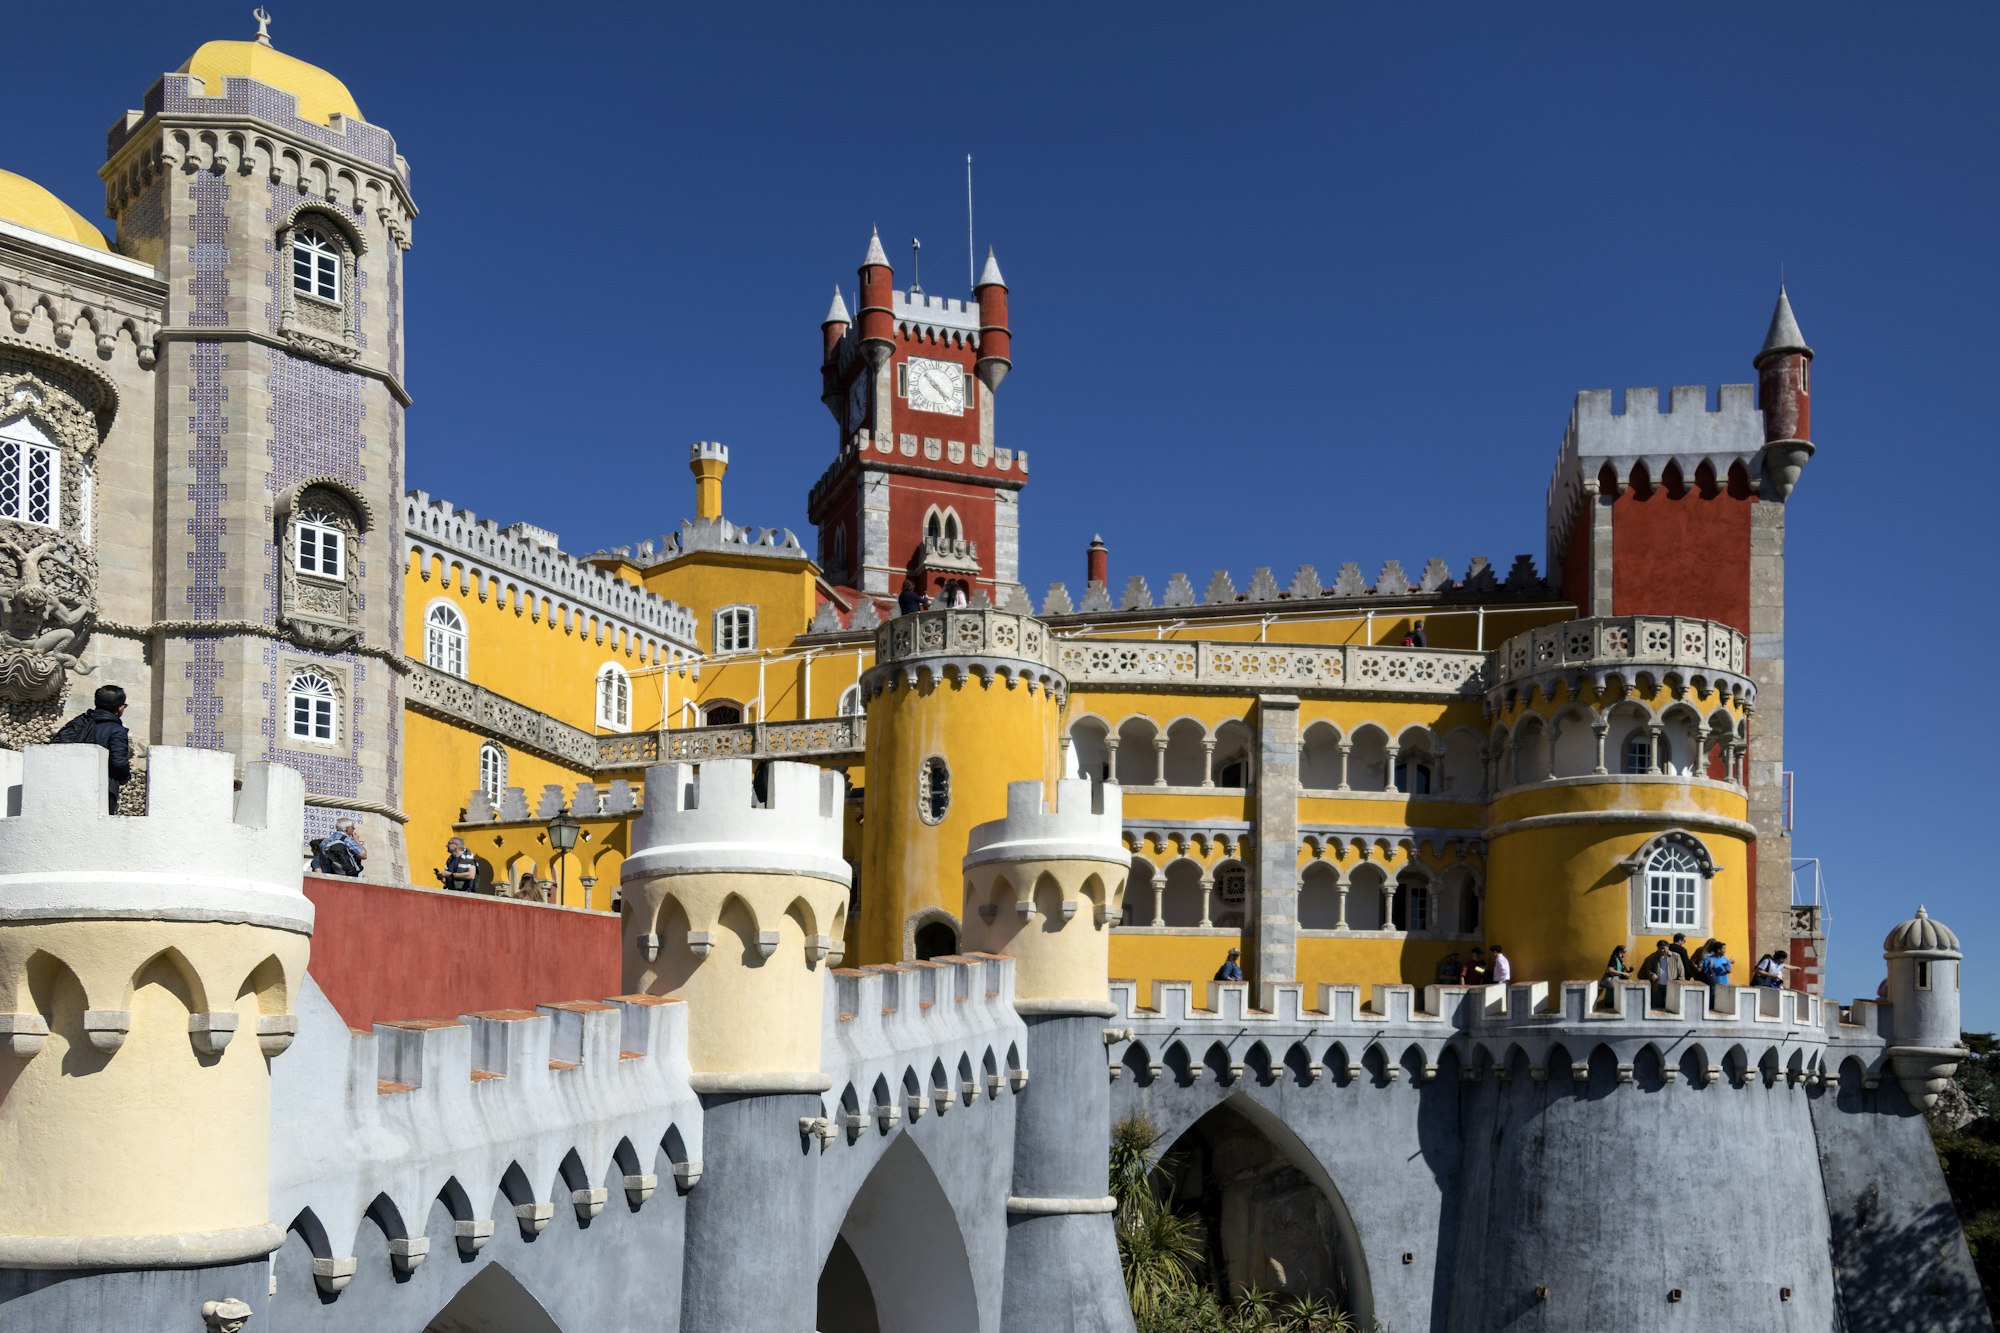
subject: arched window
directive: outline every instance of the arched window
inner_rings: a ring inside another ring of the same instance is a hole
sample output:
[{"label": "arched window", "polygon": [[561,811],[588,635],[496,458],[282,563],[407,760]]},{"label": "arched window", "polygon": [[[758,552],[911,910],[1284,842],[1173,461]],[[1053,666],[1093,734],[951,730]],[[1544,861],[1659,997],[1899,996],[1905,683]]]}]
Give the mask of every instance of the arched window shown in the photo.
[{"label": "arched window", "polygon": [[294,564],[298,572],[330,580],[340,580],[345,578],[345,533],[332,514],[320,509],[300,510],[294,524]]},{"label": "arched window", "polygon": [[1687,848],[1669,843],[1659,847],[1648,861],[1645,869],[1646,887],[1645,921],[1648,929],[1686,928],[1697,926],[1702,869],[1696,857]]},{"label": "arched window", "polygon": [[918,801],[920,818],[927,824],[938,824],[943,818],[950,806],[950,779],[948,767],[940,756],[931,756],[924,760],[919,772]]},{"label": "arched window", "polygon": [[508,759],[506,751],[495,742],[482,742],[479,753],[479,784],[489,803],[496,808],[501,804],[507,789]]},{"label": "arched window", "polygon": [[629,730],[631,721],[631,687],[629,675],[616,664],[607,663],[599,672],[596,679],[597,709],[597,725],[617,730]]},{"label": "arched window", "polygon": [[956,542],[960,535],[960,526],[958,517],[954,510],[947,510],[944,517],[943,528],[943,537],[948,542]]},{"label": "arched window", "polygon": [[841,717],[858,717],[863,715],[864,710],[862,704],[860,686],[854,685],[843,691],[838,702],[837,715]]},{"label": "arched window", "polygon": [[60,497],[60,449],[25,416],[0,427],[0,517],[55,528],[59,523]]},{"label": "arched window", "polygon": [[338,302],[340,298],[340,265],[341,253],[327,234],[316,227],[299,227],[294,233],[292,242],[293,286],[295,291],[329,302]]},{"label": "arched window", "polygon": [[1635,732],[1627,739],[1623,748],[1621,772],[1627,775],[1638,775],[1651,773],[1654,769],[1653,748],[1651,738],[1643,729]]},{"label": "arched window", "polygon": [[464,677],[467,672],[467,633],[465,621],[457,608],[447,602],[438,601],[431,604],[426,617],[425,661],[427,665],[455,676]]},{"label": "arched window", "polygon": [[926,535],[934,540],[942,537],[943,531],[941,516],[934,508],[927,516],[926,525]]},{"label": "arched window", "polygon": [[713,726],[740,725],[744,719],[743,706],[733,701],[723,701],[709,704],[703,707],[701,715],[703,725]]},{"label": "arched window", "polygon": [[714,650],[718,655],[748,652],[756,647],[756,610],[753,606],[741,605],[722,608],[714,614]]},{"label": "arched window", "polygon": [[338,699],[333,683],[317,671],[305,670],[292,677],[287,692],[288,734],[290,738],[321,744],[333,744],[337,738],[338,714]]}]

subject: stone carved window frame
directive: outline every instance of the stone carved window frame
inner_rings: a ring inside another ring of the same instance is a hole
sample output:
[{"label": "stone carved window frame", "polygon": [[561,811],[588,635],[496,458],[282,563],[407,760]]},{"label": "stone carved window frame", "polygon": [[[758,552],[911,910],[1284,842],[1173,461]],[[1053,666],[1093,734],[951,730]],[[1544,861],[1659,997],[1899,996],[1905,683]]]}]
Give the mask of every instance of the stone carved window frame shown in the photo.
[{"label": "stone carved window frame", "polygon": [[[280,620],[300,645],[328,652],[347,648],[361,639],[360,590],[364,538],[374,525],[371,507],[355,490],[337,478],[315,476],[285,489],[274,508],[276,554],[279,562]],[[342,537],[342,578],[335,579],[299,571],[295,557],[300,522],[319,522],[338,530]]]},{"label": "stone carved window frame", "polygon": [[[9,744],[35,743],[46,734],[28,720],[60,706],[70,672],[78,669],[98,612],[98,571],[94,548],[95,458],[117,407],[117,390],[95,370],[10,338],[0,338],[0,423],[26,422],[28,433],[48,442],[55,450],[53,523],[0,520],[0,542],[11,548],[12,562],[0,566],[0,585],[10,609],[0,619],[0,698],[9,705],[0,712],[0,731]],[[33,583],[36,596],[20,596]]]},{"label": "stone carved window frame", "polygon": [[[351,216],[322,199],[306,199],[297,204],[280,222],[274,236],[274,256],[278,269],[279,318],[278,331],[295,352],[340,364],[352,363],[361,355],[357,337],[357,259],[368,250],[366,239]],[[339,300],[331,302],[298,291],[293,278],[293,242],[298,231],[310,227],[328,237],[339,252]]]},{"label": "stone carved window frame", "polygon": [[[1656,937],[1676,931],[1686,932],[1692,939],[1713,929],[1713,880],[1723,867],[1715,863],[1707,846],[1693,834],[1683,829],[1669,829],[1647,839],[1621,864],[1629,875],[1630,926],[1632,935]],[[1697,868],[1696,898],[1693,924],[1649,925],[1648,896],[1650,867],[1657,854],[1669,846],[1691,854]]]},{"label": "stone carved window frame", "polygon": [[[279,747],[305,754],[323,754],[346,747],[352,713],[352,688],[348,673],[325,661],[308,659],[290,659],[281,664],[280,671],[283,687],[274,739]],[[294,689],[301,676],[315,675],[330,685],[334,698],[331,740],[318,740],[294,735],[292,729]]]}]

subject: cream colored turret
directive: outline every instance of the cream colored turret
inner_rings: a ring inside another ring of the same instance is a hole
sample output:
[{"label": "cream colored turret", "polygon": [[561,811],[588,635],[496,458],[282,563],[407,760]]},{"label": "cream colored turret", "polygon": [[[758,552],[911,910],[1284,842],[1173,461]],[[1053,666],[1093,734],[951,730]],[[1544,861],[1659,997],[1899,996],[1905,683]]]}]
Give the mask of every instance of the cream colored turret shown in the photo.
[{"label": "cream colored turret", "polygon": [[275,1251],[283,1232],[269,1217],[269,1060],[287,1049],[295,1030],[293,999],[305,973],[314,910],[301,891],[303,781],[296,771],[259,762],[246,765],[239,794],[229,753],[156,747],[150,752],[149,810],[139,818],[105,814],[107,752],[95,746],[63,745],[0,754],[0,786],[8,790],[0,829],[0,998],[10,1002],[0,1028],[0,1267],[39,1268],[175,1266],[237,1262]]},{"label": "cream colored turret", "polygon": [[633,853],[622,866],[624,977],[628,992],[671,996],[690,1002],[689,1054],[697,1088],[704,1091],[820,1090],[828,1086],[819,1071],[824,975],[820,968],[839,962],[852,872],[840,854],[845,779],[805,763],[771,762],[759,784],[750,760],[712,758],[699,765],[665,764],[647,770],[644,810],[633,827]]},{"label": "cream colored turret", "polygon": [[1106,1005],[1109,929],[1120,919],[1131,856],[1122,841],[1122,790],[1116,785],[1075,778],[1046,786],[1038,780],[1009,783],[1006,817],[972,828],[964,861],[964,937],[967,950],[1011,955],[1015,960],[1017,1005],[1024,1013],[1051,1006],[1069,1010]]}]

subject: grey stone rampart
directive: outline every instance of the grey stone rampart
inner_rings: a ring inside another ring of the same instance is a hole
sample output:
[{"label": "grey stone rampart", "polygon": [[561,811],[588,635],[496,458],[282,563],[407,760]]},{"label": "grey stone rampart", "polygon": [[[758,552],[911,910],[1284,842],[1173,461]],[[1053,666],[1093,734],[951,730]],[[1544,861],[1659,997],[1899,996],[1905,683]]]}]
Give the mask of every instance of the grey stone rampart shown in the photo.
[{"label": "grey stone rampart", "polygon": [[659,1270],[648,1299],[671,1320],[678,1305],[678,1268],[648,1263],[645,1256],[679,1252],[683,1193],[700,1182],[703,1139],[702,1111],[688,1084],[684,1005],[643,997],[493,1012],[454,1020],[378,1025],[367,1034],[349,1031],[314,985],[299,1000],[300,1032],[286,1060],[273,1066],[272,1217],[291,1229],[276,1261],[275,1321],[287,1328],[422,1327],[455,1293],[493,1265],[503,1266],[565,1328],[618,1327],[631,1295],[603,1277],[640,1263]]}]

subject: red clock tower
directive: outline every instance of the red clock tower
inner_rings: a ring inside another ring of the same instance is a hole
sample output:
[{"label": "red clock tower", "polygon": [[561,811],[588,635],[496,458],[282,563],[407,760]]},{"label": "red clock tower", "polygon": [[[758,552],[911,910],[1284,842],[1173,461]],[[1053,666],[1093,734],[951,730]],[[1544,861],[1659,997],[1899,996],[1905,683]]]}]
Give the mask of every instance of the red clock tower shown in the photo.
[{"label": "red clock tower", "polygon": [[1027,454],[996,444],[994,393],[1011,366],[1007,287],[991,251],[969,301],[925,294],[918,286],[898,291],[878,234],[872,236],[860,270],[858,310],[852,318],[838,287],[823,325],[822,398],[839,424],[839,455],[811,489],[807,514],[819,532],[819,562],[830,583],[893,599],[907,579],[935,598],[955,583],[1000,603],[1018,588],[1018,496],[1027,479]]}]

